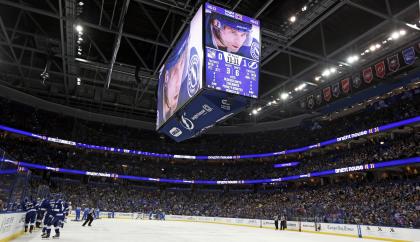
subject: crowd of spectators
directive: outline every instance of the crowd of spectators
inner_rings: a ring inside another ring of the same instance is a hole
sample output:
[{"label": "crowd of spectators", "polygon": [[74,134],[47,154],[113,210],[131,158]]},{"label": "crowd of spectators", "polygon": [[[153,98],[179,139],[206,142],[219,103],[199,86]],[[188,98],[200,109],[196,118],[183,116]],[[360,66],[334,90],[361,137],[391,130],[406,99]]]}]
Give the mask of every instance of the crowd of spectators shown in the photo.
[{"label": "crowd of spectators", "polygon": [[[356,223],[360,224],[420,228],[420,179],[418,175],[409,179],[390,180],[390,179],[370,181],[363,176],[353,180],[321,185],[305,185],[286,187],[280,189],[255,192],[233,191],[185,190],[146,188],[133,185],[123,185],[115,183],[97,183],[83,184],[77,181],[58,179],[50,181],[51,192],[61,192],[65,194],[67,199],[77,206],[86,207],[97,207],[102,211],[116,211],[146,213],[162,211],[168,214],[199,216],[211,216],[262,219],[272,219],[274,215],[285,214],[289,220],[315,220],[319,222],[342,223]],[[36,187],[40,183],[36,180],[32,185]]]},{"label": "crowd of spectators", "polygon": [[[115,153],[92,152],[84,149],[76,149],[71,146],[53,144],[35,139],[24,137],[12,137],[3,133],[0,137],[2,147],[15,160],[55,167],[127,175],[160,178],[166,178],[196,180],[237,180],[271,178],[285,177],[285,176],[305,174],[312,172],[385,161],[420,156],[420,130],[416,128],[407,133],[387,135],[372,139],[368,139],[360,143],[345,144],[329,149],[325,149],[316,153],[306,153],[269,161],[250,160],[228,161],[222,162],[217,160],[212,162],[202,161],[175,161],[168,159],[160,159]],[[283,168],[274,168],[274,164],[291,162],[296,161],[300,162],[298,166]]]},{"label": "crowd of spectators", "polygon": [[[207,134],[181,143],[177,143],[156,133],[155,131],[145,130],[94,122],[37,109],[2,98],[0,98],[0,124],[44,135],[92,144],[119,147],[161,153],[204,155],[229,155],[271,152],[294,148],[312,144],[332,138],[356,132],[364,129],[376,127],[390,122],[418,116],[420,112],[420,89],[414,89],[388,98],[371,103],[368,107],[350,115],[331,120],[307,120],[295,127],[286,130],[241,134]],[[221,140],[233,140],[236,142],[221,142]]]},{"label": "crowd of spectators", "polygon": [[[88,180],[64,175],[51,172],[32,170],[31,185],[34,193],[39,185],[48,185],[52,193],[61,192],[77,206],[98,207],[102,210],[145,213],[161,210],[167,214],[194,215],[270,219],[277,214],[286,214],[289,218],[306,219],[316,219],[327,222],[371,224],[420,228],[420,189],[417,169],[407,180],[402,178],[390,180],[368,179],[365,172],[356,180],[347,180],[336,183],[329,180],[313,185],[306,184],[299,187],[286,185],[265,190],[248,187],[246,191],[236,191],[228,189],[203,190],[190,187],[173,186],[163,187],[157,185],[147,186],[105,178]],[[196,180],[234,180],[274,178],[402,158],[420,156],[420,128],[412,127],[401,131],[373,137],[364,137],[354,142],[347,142],[314,151],[274,158],[249,160],[215,161],[172,160],[88,150],[15,135],[4,131],[0,132],[0,146],[11,159],[53,167],[151,177]],[[332,120],[306,122],[294,128],[255,134],[219,135],[206,135],[178,145],[168,139],[162,139],[155,132],[92,122],[52,113],[0,98],[0,124],[44,135],[93,144],[163,153],[223,155],[270,152],[303,146],[391,122],[417,116],[420,112],[420,93],[418,89],[379,101],[356,113]],[[4,189],[17,181],[0,176],[0,205],[6,198]],[[301,162],[297,167],[274,169],[273,164],[292,161]],[[224,142],[228,139],[236,142]]]}]

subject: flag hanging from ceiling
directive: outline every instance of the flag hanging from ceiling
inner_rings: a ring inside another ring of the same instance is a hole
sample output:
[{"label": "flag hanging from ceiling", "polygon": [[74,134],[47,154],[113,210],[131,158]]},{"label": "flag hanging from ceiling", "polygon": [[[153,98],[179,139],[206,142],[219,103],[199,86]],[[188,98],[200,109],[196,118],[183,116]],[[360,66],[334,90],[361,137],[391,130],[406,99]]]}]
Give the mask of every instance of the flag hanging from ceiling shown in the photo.
[{"label": "flag hanging from ceiling", "polygon": [[395,55],[388,57],[387,60],[388,66],[388,70],[392,72],[396,72],[399,69],[400,65],[399,61],[398,54],[395,54]]},{"label": "flag hanging from ceiling", "polygon": [[368,84],[371,83],[372,79],[373,81],[373,72],[371,67],[367,67],[369,68],[364,69],[362,73],[363,73],[363,78],[364,82]]},{"label": "flag hanging from ceiling", "polygon": [[404,49],[402,52],[404,61],[407,65],[411,65],[415,63],[416,59],[414,47],[409,47],[411,48]]},{"label": "flag hanging from ceiling", "polygon": [[377,77],[382,79],[383,78],[385,77],[385,72],[386,74],[385,67],[385,63],[383,59],[382,61],[376,64],[375,65],[375,72]]},{"label": "flag hanging from ceiling", "polygon": [[327,87],[323,89],[324,100],[328,102],[330,101],[332,96],[331,95],[331,87]]},{"label": "flag hanging from ceiling", "polygon": [[348,94],[350,91],[350,79],[348,78],[341,80],[341,87],[344,94]]}]

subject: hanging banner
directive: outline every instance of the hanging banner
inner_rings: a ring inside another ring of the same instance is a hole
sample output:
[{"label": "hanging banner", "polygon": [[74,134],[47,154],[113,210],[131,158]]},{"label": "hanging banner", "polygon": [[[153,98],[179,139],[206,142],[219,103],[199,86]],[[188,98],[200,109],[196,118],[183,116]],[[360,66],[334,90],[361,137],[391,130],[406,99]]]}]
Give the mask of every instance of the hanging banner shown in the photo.
[{"label": "hanging banner", "polygon": [[410,48],[405,49],[402,51],[403,57],[405,64],[410,65],[414,64],[416,60],[415,52],[414,47],[410,47]]},{"label": "hanging banner", "polygon": [[364,82],[368,84],[371,83],[372,79],[373,81],[373,72],[371,67],[367,67],[369,68],[364,69],[362,73],[363,73],[363,78]]},{"label": "hanging banner", "polygon": [[347,78],[342,80],[341,79],[341,84],[342,90],[344,94],[348,94],[350,91],[350,82],[349,78]]},{"label": "hanging banner", "polygon": [[387,58],[388,68],[388,70],[392,72],[396,72],[399,69],[400,65],[398,57],[398,54],[396,54]]},{"label": "hanging banner", "polygon": [[386,74],[385,67],[385,63],[383,59],[382,61],[376,64],[375,65],[375,72],[377,77],[382,79],[383,78],[385,77],[385,72]]},{"label": "hanging banner", "polygon": [[324,100],[328,102],[330,101],[332,96],[331,95],[331,87],[327,87],[323,89]]}]

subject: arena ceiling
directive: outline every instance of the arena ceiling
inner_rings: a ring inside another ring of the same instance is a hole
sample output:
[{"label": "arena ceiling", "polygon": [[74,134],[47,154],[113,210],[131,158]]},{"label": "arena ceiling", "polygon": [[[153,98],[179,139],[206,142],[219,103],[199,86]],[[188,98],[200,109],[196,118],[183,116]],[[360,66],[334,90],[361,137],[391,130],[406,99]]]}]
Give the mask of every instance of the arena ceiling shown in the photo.
[{"label": "arena ceiling", "polygon": [[[85,110],[151,122],[155,122],[156,104],[157,72],[180,34],[203,1],[152,0],[0,0],[0,71],[0,84],[16,89],[46,100]],[[373,41],[385,37],[395,30],[404,28],[410,33],[399,45],[419,38],[419,31],[407,28],[406,23],[419,23],[419,6],[417,0],[288,0],[281,1],[267,0],[213,0],[214,4],[260,19],[262,24],[262,65],[260,81],[260,99],[252,105],[256,106],[277,98],[284,92],[293,92],[293,97],[282,106],[269,109],[259,120],[274,120],[301,113],[306,111],[293,104],[313,88],[321,84],[314,80],[324,69],[333,66],[342,74],[349,73],[363,63],[371,61],[376,55],[363,56],[359,63],[351,65],[345,61],[349,55],[362,51]],[[248,115],[251,108],[231,119],[229,123],[245,123],[256,120]],[[47,66],[49,76],[43,84],[40,76]],[[311,83],[297,93],[292,91],[303,82]],[[83,26],[83,35],[79,36],[77,25]],[[334,78],[320,80],[326,83]],[[296,17],[295,22],[290,21],[292,16]]]}]

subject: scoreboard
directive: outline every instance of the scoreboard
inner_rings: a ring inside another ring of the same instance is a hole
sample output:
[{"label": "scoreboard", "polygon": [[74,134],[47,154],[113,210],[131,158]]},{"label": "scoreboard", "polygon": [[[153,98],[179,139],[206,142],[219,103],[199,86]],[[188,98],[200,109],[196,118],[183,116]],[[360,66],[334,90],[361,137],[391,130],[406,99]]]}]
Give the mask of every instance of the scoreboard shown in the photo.
[{"label": "scoreboard", "polygon": [[194,16],[190,24],[182,34],[166,60],[159,73],[157,117],[156,127],[159,132],[164,133],[178,142],[197,136],[220,122],[242,111],[249,103],[251,99],[258,98],[258,88],[260,60],[260,21],[211,4],[205,3]]},{"label": "scoreboard", "polygon": [[258,97],[259,60],[260,54],[260,30],[259,21],[207,3],[205,5],[205,37],[206,79],[206,87],[227,92],[254,98]]}]

